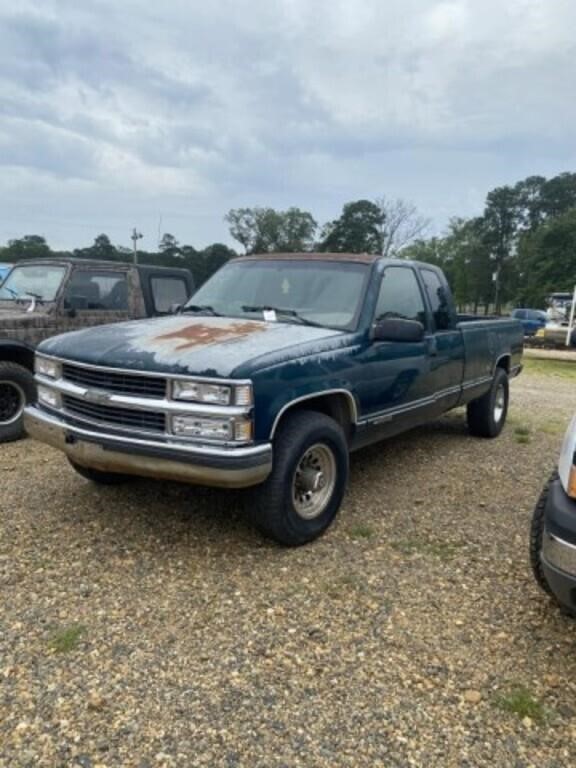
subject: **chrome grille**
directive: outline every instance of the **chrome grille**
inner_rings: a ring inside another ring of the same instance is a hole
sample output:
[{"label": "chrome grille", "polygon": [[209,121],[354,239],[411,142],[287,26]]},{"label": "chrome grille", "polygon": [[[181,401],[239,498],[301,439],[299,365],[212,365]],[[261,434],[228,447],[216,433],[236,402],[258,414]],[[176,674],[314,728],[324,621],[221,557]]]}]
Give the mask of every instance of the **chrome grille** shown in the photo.
[{"label": "chrome grille", "polygon": [[164,413],[159,412],[108,406],[89,402],[66,395],[62,398],[63,405],[66,411],[80,418],[84,418],[104,424],[153,432],[164,432],[166,425],[166,417]]},{"label": "chrome grille", "polygon": [[62,377],[66,380],[83,387],[100,389],[119,394],[131,395],[141,397],[164,398],[166,394],[167,382],[165,378],[143,376],[136,374],[128,374],[98,369],[86,368],[65,363],[62,367]]}]

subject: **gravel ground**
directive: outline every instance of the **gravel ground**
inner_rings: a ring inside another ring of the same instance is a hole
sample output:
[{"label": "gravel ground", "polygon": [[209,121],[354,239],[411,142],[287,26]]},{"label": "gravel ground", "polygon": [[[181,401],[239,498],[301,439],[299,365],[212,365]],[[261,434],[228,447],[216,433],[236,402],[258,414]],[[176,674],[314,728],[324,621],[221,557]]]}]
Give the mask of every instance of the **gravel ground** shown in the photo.
[{"label": "gravel ground", "polygon": [[241,521],[239,494],[141,481],[123,487],[97,488],[74,474],[60,454],[29,440],[1,448],[0,549],[0,767],[7,768],[214,766],[249,768],[371,766],[490,766],[554,768],[576,765],[576,623],[564,617],[533,584],[527,563],[527,531],[533,503],[555,462],[565,424],[576,403],[573,378],[528,372],[513,384],[511,420],[496,442],[467,437],[462,412],[353,456],[351,487],[337,523],[321,541],[299,550],[284,550],[264,541]]}]

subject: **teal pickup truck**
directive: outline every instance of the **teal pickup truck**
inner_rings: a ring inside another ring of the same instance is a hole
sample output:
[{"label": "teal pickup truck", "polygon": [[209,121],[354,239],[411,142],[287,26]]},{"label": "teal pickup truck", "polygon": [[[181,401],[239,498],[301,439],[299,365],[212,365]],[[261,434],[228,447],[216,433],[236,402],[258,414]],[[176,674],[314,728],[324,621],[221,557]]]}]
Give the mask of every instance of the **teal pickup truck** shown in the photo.
[{"label": "teal pickup truck", "polygon": [[39,345],[35,366],[38,402],[25,410],[25,426],[30,435],[63,451],[79,474],[97,483],[117,482],[134,475],[237,488],[253,486],[249,508],[256,525],[265,534],[285,545],[301,545],[325,532],[340,508],[348,480],[349,452],[432,420],[454,407],[466,405],[470,433],[483,437],[497,437],[506,421],[510,378],[520,373],[524,330],[518,320],[458,316],[443,272],[431,265],[369,255],[304,253],[240,257],[229,262],[170,316],[81,330],[52,338]]}]

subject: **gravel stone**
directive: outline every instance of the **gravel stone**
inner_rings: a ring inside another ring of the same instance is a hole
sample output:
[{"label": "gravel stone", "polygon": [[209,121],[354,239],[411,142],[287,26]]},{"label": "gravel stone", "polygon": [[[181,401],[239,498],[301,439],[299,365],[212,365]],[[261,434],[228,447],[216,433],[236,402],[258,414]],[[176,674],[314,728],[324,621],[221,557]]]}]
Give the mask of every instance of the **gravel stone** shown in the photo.
[{"label": "gravel stone", "polygon": [[[352,456],[350,489],[338,519],[326,536],[309,546],[287,551],[264,540],[244,523],[241,511],[244,494],[140,480],[121,486],[97,488],[76,475],[61,454],[29,440],[0,446],[0,593],[0,767],[179,768],[309,768],[506,767],[567,768],[576,764],[576,622],[564,616],[534,584],[527,560],[528,525],[536,497],[556,462],[563,431],[576,404],[572,380],[527,372],[512,383],[511,421],[496,441],[469,438],[462,411]],[[503,697],[520,686],[548,713],[541,723],[498,706]],[[516,442],[515,427],[529,426],[528,441]]]}]

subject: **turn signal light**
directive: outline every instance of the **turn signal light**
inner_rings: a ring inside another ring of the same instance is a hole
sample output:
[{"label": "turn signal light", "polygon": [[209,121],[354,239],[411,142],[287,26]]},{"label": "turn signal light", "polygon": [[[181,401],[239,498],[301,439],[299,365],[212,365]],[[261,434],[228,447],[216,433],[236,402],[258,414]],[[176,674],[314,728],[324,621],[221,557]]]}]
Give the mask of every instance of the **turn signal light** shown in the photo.
[{"label": "turn signal light", "polygon": [[569,474],[567,492],[570,497],[576,499],[576,466],[572,466]]}]

